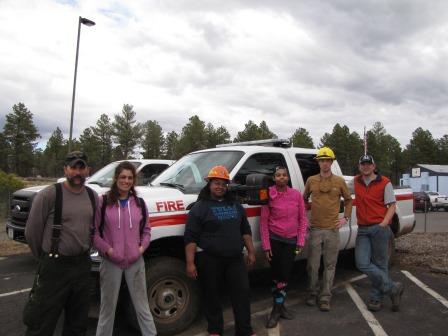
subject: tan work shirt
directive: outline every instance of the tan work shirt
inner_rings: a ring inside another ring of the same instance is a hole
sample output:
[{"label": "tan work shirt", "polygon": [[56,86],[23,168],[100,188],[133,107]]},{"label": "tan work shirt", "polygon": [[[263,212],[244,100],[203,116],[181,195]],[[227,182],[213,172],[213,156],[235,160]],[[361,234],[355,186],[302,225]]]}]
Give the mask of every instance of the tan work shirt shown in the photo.
[{"label": "tan work shirt", "polygon": [[344,200],[344,217],[349,217],[350,219],[352,208],[352,199],[346,183],[343,178],[332,174],[330,177],[325,178],[318,174],[308,178],[306,182],[305,189],[303,196],[306,202],[311,196],[311,227],[326,229],[333,229],[337,227],[341,196]]}]

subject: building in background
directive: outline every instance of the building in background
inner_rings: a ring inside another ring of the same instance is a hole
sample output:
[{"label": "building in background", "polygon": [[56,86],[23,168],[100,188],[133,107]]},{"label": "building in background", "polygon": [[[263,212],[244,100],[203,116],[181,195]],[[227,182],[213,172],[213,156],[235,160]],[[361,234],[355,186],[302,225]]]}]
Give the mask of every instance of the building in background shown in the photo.
[{"label": "building in background", "polygon": [[411,171],[403,174],[400,180],[400,186],[410,186],[414,192],[423,191],[434,191],[446,195],[448,194],[448,165],[437,165],[421,164],[417,164],[416,167],[412,168]]}]

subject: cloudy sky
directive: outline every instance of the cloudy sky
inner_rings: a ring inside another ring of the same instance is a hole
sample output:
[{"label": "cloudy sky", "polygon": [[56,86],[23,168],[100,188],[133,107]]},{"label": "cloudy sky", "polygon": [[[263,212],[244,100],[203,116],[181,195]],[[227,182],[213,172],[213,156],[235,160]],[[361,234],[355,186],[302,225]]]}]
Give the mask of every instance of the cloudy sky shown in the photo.
[{"label": "cloudy sky", "polygon": [[382,122],[389,133],[397,138],[403,146],[408,143],[413,131],[420,126],[431,131],[436,139],[448,133],[448,1],[392,0],[329,0],[325,1],[305,0],[158,0],[100,0],[0,0],[0,129],[15,103],[23,102],[31,111],[44,143],[58,125],[68,137],[78,21],[79,15],[97,22],[93,27],[82,26],[75,111],[74,136],[78,136],[84,128],[95,124],[102,112],[112,116],[120,112],[124,103],[133,105],[139,121],[157,120],[165,131],[179,131],[192,115],[197,115],[206,122],[225,126],[234,137],[249,119],[258,124],[263,119],[279,137],[289,137],[297,127],[307,128],[317,145],[320,137],[338,122],[361,134],[364,126],[371,127],[376,120]]}]

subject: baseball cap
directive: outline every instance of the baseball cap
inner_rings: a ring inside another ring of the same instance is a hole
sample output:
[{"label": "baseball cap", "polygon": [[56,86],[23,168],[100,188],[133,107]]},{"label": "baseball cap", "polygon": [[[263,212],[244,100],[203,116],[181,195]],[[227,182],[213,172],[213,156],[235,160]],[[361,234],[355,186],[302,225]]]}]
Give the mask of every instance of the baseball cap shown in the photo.
[{"label": "baseball cap", "polygon": [[374,164],[374,160],[372,155],[368,154],[366,154],[362,156],[359,159],[359,164],[366,163]]},{"label": "baseball cap", "polygon": [[67,165],[71,167],[73,167],[77,164],[80,163],[87,167],[87,157],[85,153],[81,151],[74,151],[69,153],[68,153],[65,159],[65,165]]}]

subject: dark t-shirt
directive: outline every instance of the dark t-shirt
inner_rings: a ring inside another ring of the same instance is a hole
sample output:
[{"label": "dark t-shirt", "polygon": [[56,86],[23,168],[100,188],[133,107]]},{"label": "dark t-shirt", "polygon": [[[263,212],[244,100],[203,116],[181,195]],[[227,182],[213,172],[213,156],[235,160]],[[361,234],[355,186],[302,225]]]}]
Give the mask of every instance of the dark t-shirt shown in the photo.
[{"label": "dark t-shirt", "polygon": [[199,200],[192,208],[189,213],[186,225],[184,237],[185,245],[193,242],[197,244],[200,248],[211,255],[229,257],[241,254],[244,244],[242,236],[247,234],[251,236],[251,230],[243,207],[239,203],[234,202],[211,200]]}]

